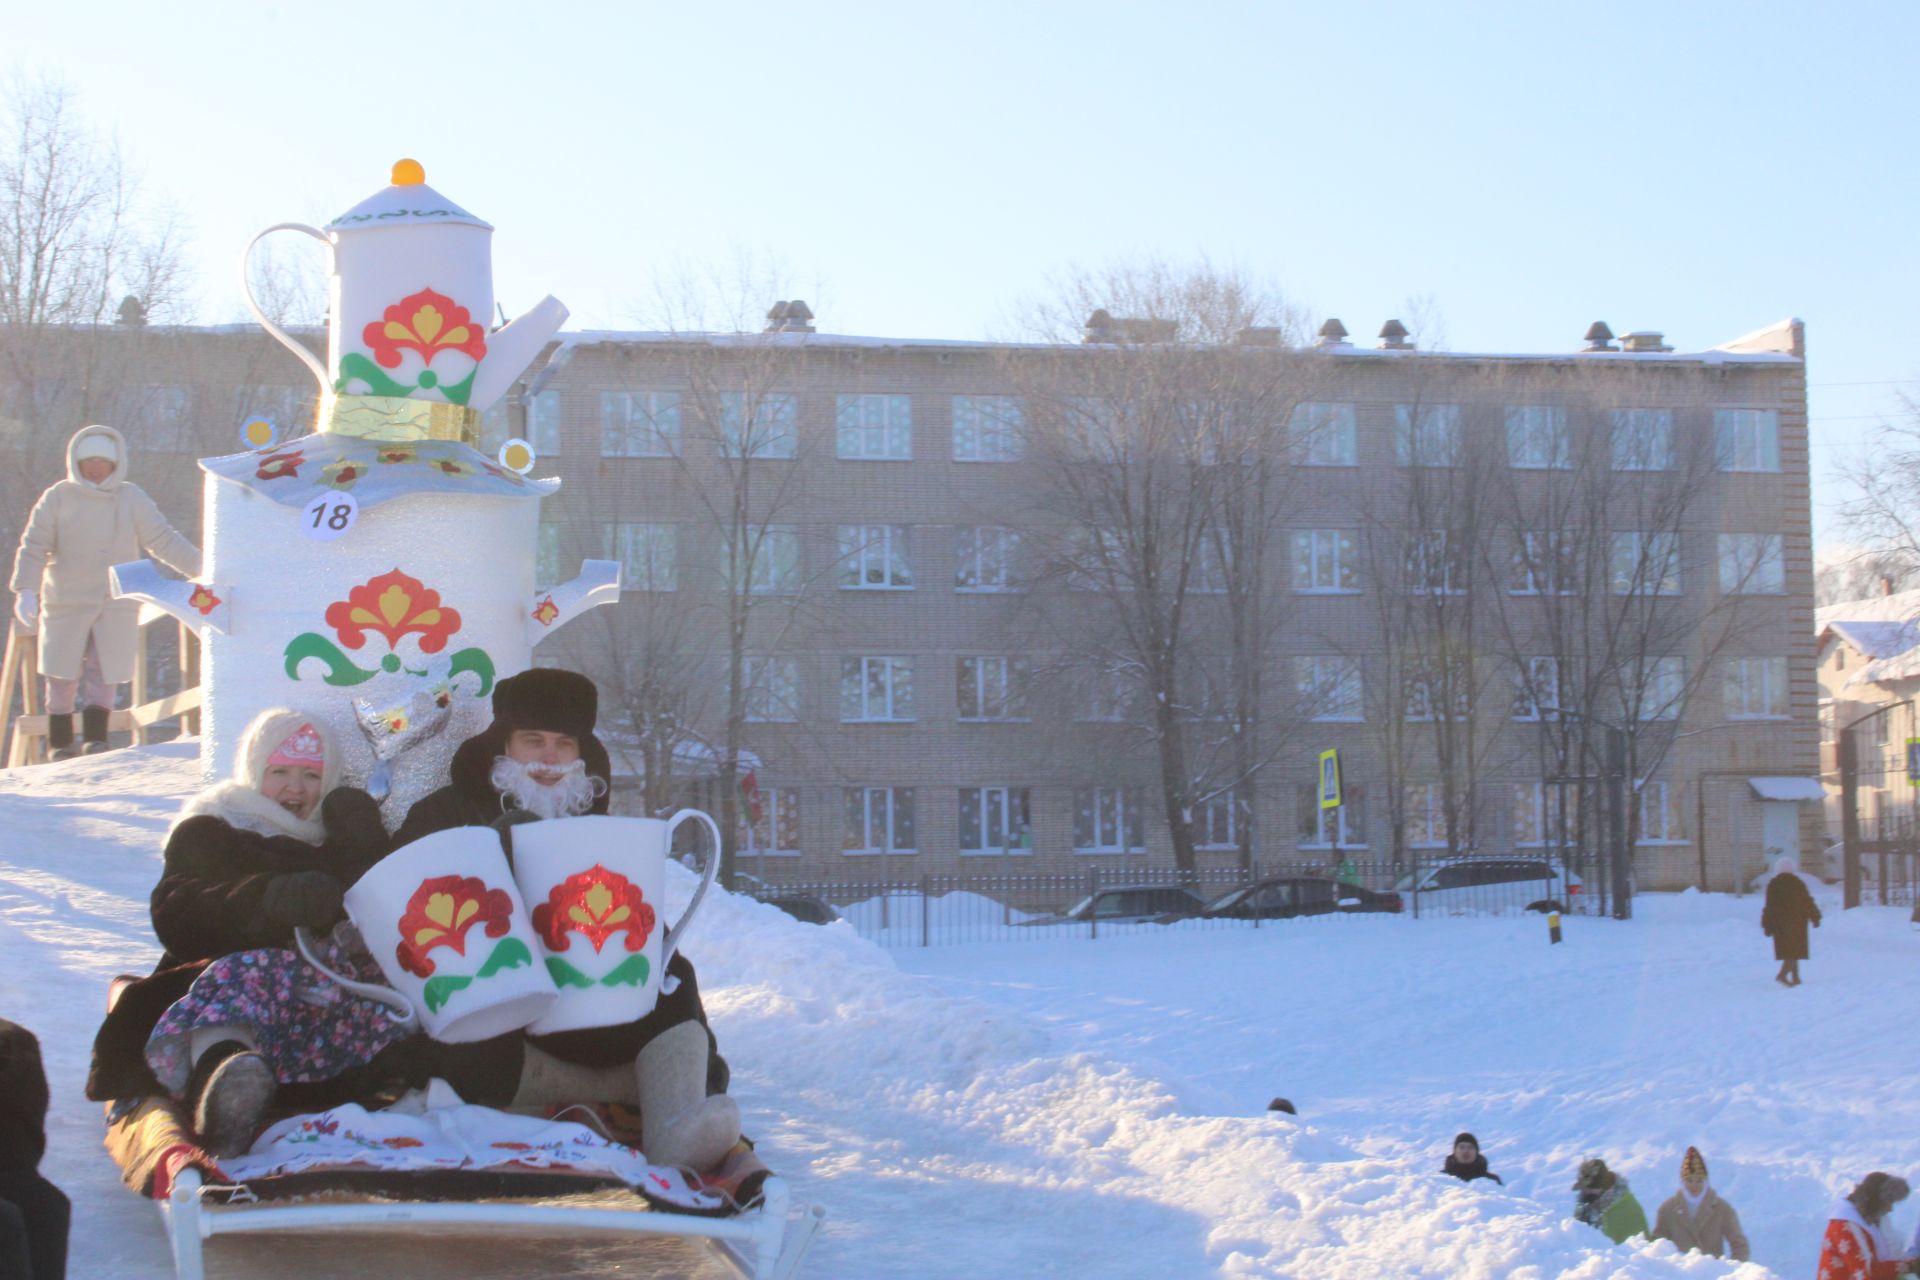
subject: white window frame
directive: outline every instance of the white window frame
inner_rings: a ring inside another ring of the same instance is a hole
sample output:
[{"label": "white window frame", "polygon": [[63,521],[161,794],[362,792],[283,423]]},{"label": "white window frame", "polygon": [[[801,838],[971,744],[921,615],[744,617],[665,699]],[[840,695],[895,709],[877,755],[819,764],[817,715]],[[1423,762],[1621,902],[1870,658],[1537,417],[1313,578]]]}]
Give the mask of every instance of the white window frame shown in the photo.
[{"label": "white window frame", "polygon": [[[1572,796],[1577,810],[1578,792],[1576,788],[1538,781],[1512,783],[1512,810],[1509,815],[1512,843],[1515,848],[1565,849],[1557,838],[1561,808]],[[1525,813],[1525,826],[1530,826],[1538,837],[1530,839],[1522,838],[1523,824],[1521,816]],[[1577,824],[1569,822],[1568,826],[1577,829]]]},{"label": "white window frame", "polygon": [[1720,589],[1723,594],[1765,595],[1782,595],[1786,592],[1783,535],[1770,533],[1721,533],[1718,538],[1719,548]]},{"label": "white window frame", "polygon": [[[801,546],[798,526],[790,525],[766,525],[757,529],[749,528],[742,531],[745,537],[758,542],[745,583],[733,577],[733,568],[723,563],[722,576],[730,579],[729,586],[734,591],[757,595],[781,594],[798,590],[800,583],[800,558]],[[731,544],[724,537],[720,549],[724,561]]]},{"label": "white window frame", "polygon": [[1462,410],[1459,404],[1395,404],[1395,462],[1401,467],[1446,468],[1458,465],[1462,440]]},{"label": "white window frame", "polygon": [[1297,465],[1321,467],[1357,467],[1357,420],[1355,404],[1340,402],[1310,402],[1295,405],[1289,418],[1288,437]]},{"label": "white window frame", "polygon": [[1773,409],[1719,408],[1714,411],[1714,421],[1717,469],[1723,472],[1776,473],[1781,471],[1779,412]]},{"label": "white window frame", "polygon": [[[956,828],[959,855],[963,857],[1007,856],[1030,857],[1033,853],[1030,788],[1015,786],[960,787],[958,791],[959,810]],[[967,824],[970,807],[980,843],[970,846],[967,842]],[[996,833],[1002,838],[999,844],[990,843]],[[994,828],[997,804],[998,830]]]},{"label": "white window frame", "polygon": [[[1417,537],[1408,549],[1407,563],[1408,589],[1412,595],[1460,595],[1466,593],[1466,586],[1454,583],[1456,569],[1464,576],[1469,567],[1458,561],[1451,551],[1449,530],[1430,530]],[[1436,559],[1442,571],[1436,584],[1430,569]]]},{"label": "white window frame", "polygon": [[[738,856],[751,858],[768,857],[798,857],[802,855],[803,830],[800,791],[790,787],[762,787],[759,792],[762,809],[762,820],[758,825],[752,822],[744,804],[740,808],[741,828],[752,835],[751,848],[744,843]],[[786,831],[791,831],[795,838],[792,847],[786,847],[779,837]],[[759,837],[762,826],[766,830],[768,842],[775,847],[762,847]]]},{"label": "white window frame", "polygon": [[1623,531],[1612,533],[1609,563],[1611,593],[1615,595],[1645,595],[1676,596],[1682,594],[1680,536],[1677,532],[1655,532]]},{"label": "white window frame", "polygon": [[1658,472],[1672,470],[1674,463],[1673,443],[1674,435],[1673,413],[1671,409],[1649,408],[1611,410],[1610,457],[1612,470]]},{"label": "white window frame", "polygon": [[[1344,850],[1363,850],[1369,847],[1364,837],[1364,815],[1361,808],[1365,799],[1363,785],[1342,778],[1342,805],[1332,808],[1319,808],[1314,786],[1308,783],[1301,788],[1302,798],[1295,803],[1306,803],[1314,819],[1314,832],[1312,838],[1301,838],[1296,820],[1296,848],[1308,850],[1332,849],[1337,844],[1331,835],[1338,834],[1337,846]],[[1337,822],[1338,833],[1329,832],[1329,826]]]},{"label": "white window frame", "polygon": [[[1510,719],[1516,722],[1535,723],[1559,718],[1553,711],[1542,712],[1541,707],[1560,707],[1558,657],[1549,655],[1526,657],[1524,669],[1517,668],[1513,671],[1514,689]],[[1540,697],[1543,692],[1549,696]]]},{"label": "white window frame", "polygon": [[1232,850],[1239,848],[1241,798],[1237,790],[1230,789],[1213,795],[1195,806],[1192,826],[1195,849],[1211,851]]},{"label": "white window frame", "polygon": [[1651,779],[1636,782],[1634,786],[1634,802],[1638,809],[1637,845],[1685,845],[1690,843],[1679,820],[1681,816],[1674,804],[1671,788],[1666,780]]},{"label": "white window frame", "polygon": [[1015,574],[1015,563],[1020,549],[1020,536],[1017,530],[1001,526],[963,526],[956,530],[956,557],[955,592],[965,594],[1015,593],[1025,589],[1018,584]]},{"label": "white window frame", "polygon": [[[798,435],[798,397],[791,392],[768,392],[724,391],[719,393],[720,425],[719,451],[724,457],[781,460],[796,457]],[[751,449],[743,452],[743,434],[746,427],[750,401],[753,409],[750,439]]]},{"label": "white window frame", "polygon": [[859,591],[908,591],[915,587],[909,551],[909,527],[901,525],[845,525],[839,527],[840,567],[840,589]]},{"label": "white window frame", "polygon": [[678,526],[672,523],[652,522],[619,522],[602,525],[605,558],[617,560],[621,566],[621,590],[637,592],[673,592],[677,590],[678,566]]},{"label": "white window frame", "polygon": [[1309,701],[1310,720],[1324,723],[1364,723],[1364,689],[1360,664],[1357,658],[1344,655],[1298,655],[1293,658],[1296,691]]},{"label": "white window frame", "polygon": [[915,719],[913,692],[914,677],[912,657],[896,655],[844,655],[842,659],[840,706],[842,723],[912,723]]},{"label": "white window frame", "polygon": [[607,458],[673,458],[681,455],[681,397],[678,391],[602,391],[601,396],[601,456]]},{"label": "white window frame", "polygon": [[913,456],[911,397],[905,394],[880,393],[838,394],[836,405],[836,454],[842,460],[911,461]]},{"label": "white window frame", "polygon": [[[846,843],[855,833],[849,829],[843,829],[841,853],[846,856],[881,856],[893,854],[913,855],[918,853],[915,787],[850,787],[844,789],[842,822],[846,823],[855,795],[859,796],[861,815],[860,845],[856,847]],[[903,814],[907,825],[912,825],[913,844],[904,845],[898,843]],[[876,844],[876,834],[881,836]]]},{"label": "white window frame", "polygon": [[545,590],[571,577],[563,567],[562,529],[558,521],[542,520],[538,526],[536,538],[535,579],[536,589]]},{"label": "white window frame", "polygon": [[1443,849],[1447,847],[1447,835],[1443,785],[1437,782],[1407,783],[1404,789],[1403,812],[1407,836],[1406,847],[1410,849]]},{"label": "white window frame", "polygon": [[1192,568],[1187,579],[1187,590],[1197,594],[1225,594],[1229,588],[1232,547],[1227,529],[1205,528],[1199,531]]},{"label": "white window frame", "polygon": [[[1404,682],[1403,714],[1406,721],[1413,723],[1432,723],[1440,718],[1434,708],[1434,686],[1441,681],[1435,676],[1424,674],[1438,664],[1419,663],[1409,670]],[[1454,720],[1458,722],[1471,719],[1472,679],[1469,671],[1462,690],[1456,690]]]},{"label": "white window frame", "polygon": [[1338,529],[1294,530],[1292,537],[1292,590],[1298,594],[1329,595],[1360,595],[1358,536],[1353,531]]},{"label": "white window frame", "polygon": [[1571,469],[1571,444],[1565,407],[1552,405],[1516,405],[1505,408],[1505,423],[1509,465],[1514,469],[1533,470]]},{"label": "white window frame", "polygon": [[1083,668],[1076,678],[1077,703],[1073,719],[1083,723],[1126,723],[1138,693],[1132,682],[1123,672],[1112,670],[1096,671]]},{"label": "white window frame", "polygon": [[952,399],[952,455],[954,461],[970,463],[1009,463],[1024,460],[1027,452],[1024,408],[1019,398],[1005,395],[953,395]]},{"label": "white window frame", "polygon": [[1744,656],[1723,659],[1723,694],[1726,716],[1729,721],[1785,721],[1791,719],[1790,675],[1788,658],[1784,657]]},{"label": "white window frame", "polygon": [[1515,596],[1576,595],[1580,590],[1577,539],[1569,531],[1523,531],[1513,546],[1507,594]]},{"label": "white window frame", "polygon": [[742,674],[746,720],[750,722],[793,723],[799,720],[799,666],[797,658],[787,655],[743,655]]},{"label": "white window frame", "polygon": [[[1027,659],[1022,655],[993,654],[989,655],[961,655],[956,658],[956,701],[961,722],[1028,722],[1031,718],[1027,713],[1027,684],[1029,671]],[[965,686],[971,674],[974,698],[971,708],[966,702]],[[999,714],[991,713],[997,697]]]},{"label": "white window frame", "polygon": [[[1074,854],[1087,856],[1110,855],[1138,855],[1146,853],[1144,789],[1136,786],[1075,787],[1074,796]],[[1093,843],[1082,845],[1080,820],[1082,813],[1090,814]]]},{"label": "white window frame", "polygon": [[560,456],[562,448],[562,421],[560,392],[556,389],[547,389],[531,397],[527,404],[527,437],[538,458],[551,459]]},{"label": "white window frame", "polygon": [[1633,716],[1636,722],[1670,721],[1679,719],[1681,702],[1685,694],[1685,658],[1677,656],[1662,656],[1640,659],[1636,690],[1637,698]]}]

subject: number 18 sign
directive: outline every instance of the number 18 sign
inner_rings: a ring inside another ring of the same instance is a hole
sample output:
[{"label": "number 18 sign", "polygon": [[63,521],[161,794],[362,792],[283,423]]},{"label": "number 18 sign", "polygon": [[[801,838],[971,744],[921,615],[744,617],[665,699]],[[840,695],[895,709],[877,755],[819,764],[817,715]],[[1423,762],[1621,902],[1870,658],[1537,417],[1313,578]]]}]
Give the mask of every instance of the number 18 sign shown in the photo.
[{"label": "number 18 sign", "polygon": [[336,539],[351,529],[358,519],[358,504],[353,495],[347,492],[328,492],[317,497],[303,508],[300,530],[308,537],[324,541]]}]

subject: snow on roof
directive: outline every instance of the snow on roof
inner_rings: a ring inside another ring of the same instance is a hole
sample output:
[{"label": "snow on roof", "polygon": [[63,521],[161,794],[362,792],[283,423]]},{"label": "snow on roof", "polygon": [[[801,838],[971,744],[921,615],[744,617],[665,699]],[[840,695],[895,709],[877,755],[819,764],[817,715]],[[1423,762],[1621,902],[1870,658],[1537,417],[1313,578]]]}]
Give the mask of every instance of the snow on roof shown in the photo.
[{"label": "snow on roof", "polygon": [[1816,778],[1791,776],[1762,776],[1747,778],[1751,789],[1758,799],[1772,801],[1815,802],[1825,801],[1826,795],[1825,786]]},{"label": "snow on roof", "polygon": [[1829,605],[1816,611],[1816,635],[1823,646],[1829,636],[1837,637],[1870,661],[1850,676],[1844,686],[1909,679],[1920,676],[1920,591],[1910,591]]}]

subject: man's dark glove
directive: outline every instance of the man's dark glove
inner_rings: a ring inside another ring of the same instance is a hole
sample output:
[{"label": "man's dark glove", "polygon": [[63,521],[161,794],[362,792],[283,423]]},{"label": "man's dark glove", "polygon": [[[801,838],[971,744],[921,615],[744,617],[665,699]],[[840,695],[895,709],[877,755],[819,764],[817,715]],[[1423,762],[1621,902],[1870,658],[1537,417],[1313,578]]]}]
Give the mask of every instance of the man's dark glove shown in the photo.
[{"label": "man's dark glove", "polygon": [[322,800],[320,817],[328,842],[351,866],[364,867],[379,859],[387,850],[389,839],[376,802],[367,792],[358,788],[342,786],[334,789]]},{"label": "man's dark glove", "polygon": [[263,898],[263,911],[273,924],[290,929],[303,926],[316,931],[324,931],[344,917],[343,899],[344,887],[339,879],[324,872],[304,871],[277,876],[269,880]]}]

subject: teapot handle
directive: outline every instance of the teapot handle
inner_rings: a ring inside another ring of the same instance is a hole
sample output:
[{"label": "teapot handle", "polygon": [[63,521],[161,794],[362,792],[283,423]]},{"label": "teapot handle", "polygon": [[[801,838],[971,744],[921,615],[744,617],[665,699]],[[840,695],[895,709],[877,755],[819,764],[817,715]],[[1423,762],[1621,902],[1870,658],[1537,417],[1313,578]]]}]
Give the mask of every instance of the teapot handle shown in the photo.
[{"label": "teapot handle", "polygon": [[682,809],[668,818],[667,848],[670,852],[673,831],[685,821],[696,820],[707,829],[712,843],[699,882],[680,920],[664,931],[661,960],[663,994],[674,988],[666,984],[673,981],[666,977],[666,967],[680,945],[693,918],[708,890],[714,882],[722,856],[722,843],[718,827],[708,814],[694,809]]},{"label": "teapot handle", "polygon": [[284,222],[266,228],[251,239],[242,255],[241,280],[243,296],[249,310],[260,325],[304,362],[314,374],[324,395],[333,389],[324,362],[267,316],[255,300],[250,287],[250,268],[251,254],[260,240],[273,233],[284,230],[299,231],[319,241],[331,249],[331,242],[325,234],[310,225],[294,222]]}]

